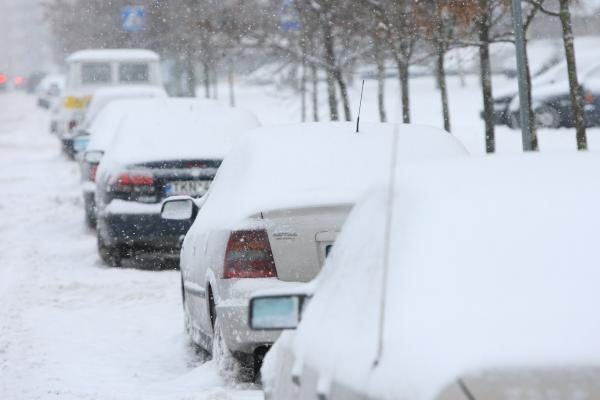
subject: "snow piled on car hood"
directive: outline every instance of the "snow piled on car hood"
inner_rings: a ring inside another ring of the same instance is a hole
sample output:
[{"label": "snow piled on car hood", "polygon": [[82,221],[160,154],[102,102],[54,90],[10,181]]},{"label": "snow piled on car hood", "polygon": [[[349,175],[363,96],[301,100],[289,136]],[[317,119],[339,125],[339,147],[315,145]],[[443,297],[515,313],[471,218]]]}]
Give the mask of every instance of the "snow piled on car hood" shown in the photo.
[{"label": "snow piled on car hood", "polygon": [[[425,164],[403,169],[396,184],[390,266],[388,277],[383,352],[379,365],[374,368],[382,276],[383,238],[387,192],[383,187],[357,204],[344,227],[318,281],[317,291],[306,311],[295,338],[287,337],[281,346],[294,346],[296,359],[306,367],[316,368],[320,378],[371,393],[375,398],[432,400],[439,390],[465,374],[493,368],[543,368],[600,365],[600,320],[596,317],[600,294],[598,290],[600,255],[596,237],[600,219],[600,177],[596,172],[600,166],[599,155],[547,156],[537,154],[500,159],[496,157]],[[269,371],[280,350],[277,344],[267,358],[265,372]],[[324,331],[331,340],[322,339]]]},{"label": "snow piled on car hood", "polygon": [[[328,204],[351,204],[373,183],[387,176],[394,124],[363,123],[360,133],[355,133],[354,123],[332,122],[274,126],[254,130],[235,146],[222,164],[212,185],[206,202],[198,215],[202,227],[229,228],[246,218],[263,211],[297,207],[307,207]],[[461,143],[453,136],[439,128],[417,125],[399,125],[399,159],[401,164],[417,160],[465,156],[467,152]]]},{"label": "snow piled on car hood", "polygon": [[194,99],[168,98],[166,99],[149,99],[130,104],[127,114],[107,152],[107,157],[122,165],[127,165],[155,161],[197,159],[222,159],[236,140],[245,132],[260,125],[256,117],[246,110],[221,105],[214,101]]}]

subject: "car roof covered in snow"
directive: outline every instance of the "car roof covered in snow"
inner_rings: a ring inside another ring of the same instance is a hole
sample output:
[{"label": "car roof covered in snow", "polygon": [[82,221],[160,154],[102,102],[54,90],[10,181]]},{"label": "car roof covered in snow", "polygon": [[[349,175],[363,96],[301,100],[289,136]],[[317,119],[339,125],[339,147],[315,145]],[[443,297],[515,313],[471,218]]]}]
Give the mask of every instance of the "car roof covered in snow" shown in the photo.
[{"label": "car roof covered in snow", "polygon": [[66,60],[68,63],[75,62],[111,61],[159,61],[160,59],[159,55],[153,51],[142,49],[89,49],[75,52],[68,56]]},{"label": "car roof covered in snow", "polygon": [[[388,192],[384,186],[370,193],[353,209],[319,278],[316,292],[297,332],[296,354],[310,365],[318,364],[320,373],[361,391],[367,375],[371,389],[383,398],[409,398],[417,400],[431,400],[441,388],[459,378],[485,370],[538,369],[600,365],[600,320],[595,318],[600,297],[600,251],[596,240],[600,217],[600,159],[597,154],[551,155],[536,154],[459,160],[410,166],[400,171],[395,190],[387,289],[383,355],[377,369],[371,369],[377,344],[377,311],[381,304],[378,296],[356,296],[357,288],[367,293],[381,293],[384,238]],[[315,335],[326,331],[336,342],[314,340]],[[352,332],[359,326],[362,340],[358,342]],[[344,355],[353,357],[344,363]]]},{"label": "car roof covered in snow", "polygon": [[468,153],[461,143],[453,136],[439,128],[417,125],[401,125],[374,123],[363,123],[359,133],[355,133],[355,124],[350,122],[324,122],[264,127],[253,131],[237,144],[222,164],[212,185],[209,197],[200,213],[204,226],[229,226],[261,211],[328,204],[352,204],[376,179],[385,179],[390,163],[389,159],[392,137],[397,125],[399,138],[399,155],[401,163],[417,160],[464,156]]},{"label": "car roof covered in snow", "polygon": [[83,125],[85,127],[89,126],[104,107],[111,102],[119,99],[136,98],[168,97],[166,91],[161,87],[146,85],[129,85],[125,86],[118,86],[101,88],[94,92],[94,94],[85,113],[85,119]]},{"label": "car roof covered in snow", "polygon": [[222,159],[237,139],[244,133],[261,125],[254,114],[242,109],[222,105],[210,100],[182,98],[142,99],[129,105],[127,114],[119,128],[115,138],[109,147],[107,154],[111,160],[121,165],[128,165],[156,161],[201,159]]}]

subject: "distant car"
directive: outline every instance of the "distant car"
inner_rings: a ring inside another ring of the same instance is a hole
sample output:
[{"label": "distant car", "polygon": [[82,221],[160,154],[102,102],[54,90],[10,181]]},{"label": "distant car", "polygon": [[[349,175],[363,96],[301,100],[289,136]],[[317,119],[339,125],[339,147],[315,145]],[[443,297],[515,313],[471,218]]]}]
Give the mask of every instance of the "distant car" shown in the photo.
[{"label": "distant car", "polygon": [[96,177],[97,236],[99,253],[102,259],[114,266],[120,266],[123,258],[130,258],[146,253],[162,256],[178,256],[181,242],[190,225],[187,221],[162,221],[160,214],[162,201],[169,196],[180,195],[200,197],[205,194],[223,158],[234,141],[247,130],[257,127],[259,123],[254,115],[246,111],[221,105],[207,100],[166,98],[138,100],[136,106],[129,107],[97,170]]},{"label": "distant car", "polygon": [[39,107],[47,109],[53,109],[60,100],[60,97],[65,87],[65,77],[61,74],[52,73],[43,77],[37,86],[35,90],[37,97],[37,103]]},{"label": "distant car", "polygon": [[281,290],[263,291],[251,299],[249,323],[259,333],[287,329],[265,357],[261,375],[266,400],[326,399],[335,400],[367,400],[412,399],[424,400],[549,399],[600,398],[600,322],[590,316],[597,314],[600,254],[597,250],[595,233],[600,223],[600,192],[599,161],[594,155],[531,156],[462,160],[418,165],[400,172],[394,186],[395,194],[391,201],[387,186],[376,188],[353,209],[320,276],[313,282]]},{"label": "distant car", "polygon": [[162,87],[162,80],[160,70],[160,55],[148,50],[134,49],[96,49],[75,52],[67,58],[68,70],[66,87],[60,112],[57,129],[63,145],[63,149],[67,155],[74,157],[73,144],[73,138],[83,121],[85,110],[96,90],[105,87],[123,85],[146,85]]},{"label": "distant car", "polygon": [[[547,128],[573,127],[575,124],[568,80],[565,79],[540,86],[533,91],[532,98],[532,108],[535,114],[537,126]],[[600,126],[600,63],[587,68],[583,68],[580,74],[578,70],[580,86],[580,100],[583,105],[587,126]],[[509,109],[513,121],[512,125],[516,127],[520,126],[520,101],[516,96],[511,102]]]},{"label": "distant car", "polygon": [[0,91],[5,91],[7,90],[8,82],[7,82],[8,80],[6,74],[0,72]]},{"label": "distant car", "polygon": [[110,102],[121,99],[148,98],[163,98],[167,97],[167,93],[162,87],[139,85],[133,86],[121,86],[109,87],[97,90],[86,109],[82,122],[73,139],[73,148],[76,158],[86,150],[90,137],[89,129],[99,114]]},{"label": "distant car", "polygon": [[355,133],[355,124],[335,122],[286,125],[257,129],[240,141],[225,159],[209,192],[201,203],[185,198],[168,199],[162,208],[165,219],[195,221],[184,240],[180,260],[183,306],[187,330],[194,343],[214,355],[245,378],[256,372],[267,349],[277,337],[279,332],[254,332],[249,329],[246,316],[250,293],[259,288],[274,288],[311,280],[318,274],[346,217],[353,205],[372,183],[387,176],[388,152],[395,129],[399,131],[399,151],[404,161],[467,156],[466,150],[456,138],[441,129],[418,125],[364,124],[359,133]]},{"label": "distant car", "polygon": [[[130,99],[126,101],[124,97],[114,99],[106,104],[104,100],[113,99],[110,95],[113,89],[103,89],[99,90],[93,100],[89,110],[95,111],[94,104],[102,103],[103,107],[93,115],[88,115],[89,120],[84,124],[85,128],[79,136],[75,138],[74,147],[78,147],[77,143],[83,138],[88,138],[84,153],[81,158],[80,165],[86,225],[93,229],[96,224],[96,211],[95,198],[96,186],[95,181],[98,166],[129,110],[135,108],[139,101],[145,99],[167,97],[161,88],[150,87],[146,89],[138,88],[138,91],[128,92]],[[116,94],[120,92],[116,89]]]},{"label": "distant car", "polygon": [[[519,123],[513,114],[511,110],[516,104],[512,104],[513,100],[518,101],[518,89],[515,81],[513,87],[501,90],[494,91],[494,99],[493,103],[494,117],[494,123],[497,125],[507,125],[515,129]],[[567,65],[565,61],[559,63],[532,78],[532,90],[534,95],[538,88],[559,82],[564,82],[567,78]],[[582,74],[600,65],[597,61],[598,59],[597,51],[578,55],[578,74]],[[484,117],[483,112],[480,116]]]}]

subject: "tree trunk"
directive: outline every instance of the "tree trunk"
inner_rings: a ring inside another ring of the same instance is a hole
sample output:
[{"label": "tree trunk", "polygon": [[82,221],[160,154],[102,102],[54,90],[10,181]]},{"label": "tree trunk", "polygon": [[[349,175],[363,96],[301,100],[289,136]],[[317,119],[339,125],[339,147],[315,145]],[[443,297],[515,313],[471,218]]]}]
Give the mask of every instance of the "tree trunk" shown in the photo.
[{"label": "tree trunk", "polygon": [[233,58],[231,58],[229,67],[228,72],[228,76],[229,98],[229,103],[231,107],[235,107],[235,87],[234,89],[235,84],[235,80],[234,73],[235,67],[234,63]]},{"label": "tree trunk", "polygon": [[328,22],[323,23],[323,29],[325,53],[325,59],[327,66],[326,70],[327,76],[327,82],[328,98],[330,113],[330,118],[333,122],[339,120],[338,103],[335,86],[336,82],[336,78],[334,72],[336,61],[334,50],[334,46],[331,28]]},{"label": "tree trunk", "polygon": [[219,98],[218,87],[218,74],[216,70],[216,68],[213,68],[211,73],[213,90],[213,99],[217,100]]},{"label": "tree trunk", "polygon": [[[532,88],[532,84],[531,73],[529,64],[528,53],[526,49],[525,54],[525,76],[527,81],[527,85],[528,89],[527,94],[529,106],[529,117],[528,121],[530,134],[532,143],[531,144],[532,151],[538,151],[539,149],[537,131],[537,125],[536,116],[533,107]],[[524,42],[527,44],[527,41]]]},{"label": "tree trunk", "polygon": [[374,47],[375,55],[375,59],[377,67],[377,79],[378,95],[377,93],[378,101],[378,106],[380,122],[387,122],[387,118],[385,104],[385,58],[382,49],[381,43],[379,43],[379,39],[375,36],[375,49]]},{"label": "tree trunk", "polygon": [[478,23],[479,39],[480,74],[483,102],[483,114],[485,125],[485,141],[486,153],[495,153],[495,131],[492,86],[491,75],[491,66],[489,49],[490,11],[490,5],[489,0],[479,0],[480,12]]},{"label": "tree trunk", "polygon": [[307,118],[307,109],[306,92],[307,94],[306,86],[307,80],[306,75],[306,50],[304,44],[303,47],[302,61],[301,70],[300,88],[301,96],[301,122],[306,122]]},{"label": "tree trunk", "polygon": [[312,93],[312,101],[313,121],[318,122],[319,120],[319,107],[318,100],[319,96],[318,91],[318,70],[314,62],[311,66]]},{"label": "tree trunk", "polygon": [[343,75],[340,69],[336,67],[334,75],[339,87],[341,95],[345,119],[347,121],[351,121],[352,119],[347,88]]},{"label": "tree trunk", "polygon": [[569,6],[569,0],[559,0],[560,6],[560,18],[563,34],[563,39],[568,72],[568,76],[570,91],[570,97],[573,110],[574,123],[575,121],[577,150],[588,150],[586,131],[586,127],[581,98],[581,91],[579,86],[576,67],[575,52],[573,41],[573,36]]},{"label": "tree trunk", "polygon": [[449,132],[451,132],[450,123],[450,118],[446,80],[445,67],[444,63],[445,53],[444,45],[439,42],[437,52],[437,66],[436,70],[437,76],[437,80],[440,91],[442,105],[442,109],[444,124],[444,129]]},{"label": "tree trunk", "polygon": [[204,79],[205,98],[210,98],[210,84],[211,80],[210,79],[210,69],[207,62],[204,62],[203,65],[204,77],[203,81]]},{"label": "tree trunk", "polygon": [[195,68],[192,51],[188,50],[185,55],[184,63],[185,77],[185,92],[187,97],[194,97],[195,93],[196,81]]},{"label": "tree trunk", "polygon": [[403,61],[397,61],[401,93],[402,107],[402,117],[403,123],[411,123],[410,112],[410,104],[409,73],[409,69],[408,64]]}]

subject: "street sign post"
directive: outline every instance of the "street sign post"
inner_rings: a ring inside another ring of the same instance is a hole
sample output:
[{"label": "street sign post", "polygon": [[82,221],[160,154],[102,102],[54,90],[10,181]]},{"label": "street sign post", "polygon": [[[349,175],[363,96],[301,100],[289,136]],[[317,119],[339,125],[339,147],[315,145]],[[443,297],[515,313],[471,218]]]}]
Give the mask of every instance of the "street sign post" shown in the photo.
[{"label": "street sign post", "polygon": [[529,111],[530,107],[528,94],[529,90],[529,83],[526,74],[526,53],[524,31],[523,21],[521,0],[512,0],[513,22],[513,26],[515,34],[515,40],[517,60],[518,84],[519,90],[520,112],[520,119],[522,134],[523,151],[535,151],[532,134],[529,124]]},{"label": "street sign post", "polygon": [[130,33],[135,33],[140,32],[144,29],[145,21],[145,10],[143,6],[126,6],[121,9],[121,17],[122,27],[123,31]]}]

